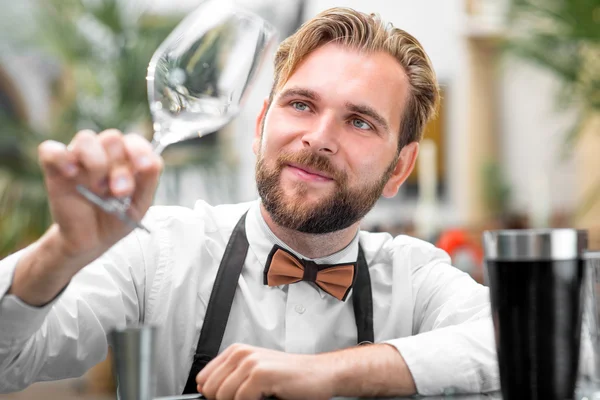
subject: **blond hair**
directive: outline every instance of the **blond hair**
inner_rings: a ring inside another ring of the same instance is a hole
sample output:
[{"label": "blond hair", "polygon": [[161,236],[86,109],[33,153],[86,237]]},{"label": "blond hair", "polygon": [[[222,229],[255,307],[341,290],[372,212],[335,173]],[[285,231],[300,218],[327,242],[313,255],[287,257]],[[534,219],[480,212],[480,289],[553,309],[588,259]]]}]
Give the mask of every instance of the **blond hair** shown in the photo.
[{"label": "blond hair", "polygon": [[409,84],[409,93],[405,108],[402,112],[398,146],[398,151],[407,144],[421,139],[425,125],[435,113],[440,97],[436,77],[430,60],[420,43],[410,34],[389,24],[387,25],[375,14],[370,15],[347,8],[332,8],[322,12],[302,25],[297,32],[282,42],[277,51],[274,62],[274,81],[270,96],[272,102],[275,92],[282,88],[304,59],[313,51],[325,44],[333,42],[361,51],[374,52],[382,51],[391,55],[400,63],[407,75]]}]

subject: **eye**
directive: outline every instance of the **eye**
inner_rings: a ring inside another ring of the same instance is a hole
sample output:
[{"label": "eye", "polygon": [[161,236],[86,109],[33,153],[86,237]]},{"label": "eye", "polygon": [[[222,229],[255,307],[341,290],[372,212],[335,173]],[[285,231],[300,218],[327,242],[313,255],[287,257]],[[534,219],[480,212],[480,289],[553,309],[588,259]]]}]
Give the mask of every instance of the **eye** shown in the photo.
[{"label": "eye", "polygon": [[297,101],[295,101],[291,103],[291,105],[295,110],[300,111],[305,111],[309,109],[308,105],[305,103]]},{"label": "eye", "polygon": [[353,118],[351,122],[354,127],[363,130],[368,130],[372,129],[371,125],[364,121],[364,120],[357,118]]}]

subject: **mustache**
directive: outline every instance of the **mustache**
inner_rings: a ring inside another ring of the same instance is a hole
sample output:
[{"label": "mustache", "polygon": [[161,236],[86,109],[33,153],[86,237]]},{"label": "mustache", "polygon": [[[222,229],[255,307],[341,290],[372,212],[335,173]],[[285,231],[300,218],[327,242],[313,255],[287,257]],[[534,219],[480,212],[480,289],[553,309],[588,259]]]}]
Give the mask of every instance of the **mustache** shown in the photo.
[{"label": "mustache", "polygon": [[326,174],[337,182],[344,182],[346,178],[346,174],[335,167],[328,157],[314,153],[313,151],[306,149],[294,153],[288,152],[280,154],[277,160],[278,169],[280,170],[287,164],[296,164],[317,170]]}]

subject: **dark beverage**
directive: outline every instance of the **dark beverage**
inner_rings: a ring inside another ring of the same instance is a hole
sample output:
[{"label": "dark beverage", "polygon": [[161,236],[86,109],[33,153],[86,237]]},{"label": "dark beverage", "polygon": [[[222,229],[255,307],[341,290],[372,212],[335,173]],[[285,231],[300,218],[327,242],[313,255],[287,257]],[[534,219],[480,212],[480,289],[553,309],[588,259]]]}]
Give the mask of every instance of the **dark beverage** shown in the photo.
[{"label": "dark beverage", "polygon": [[561,400],[573,398],[577,376],[579,353],[582,306],[582,294],[583,262],[579,260],[569,261],[505,262],[488,261],[487,265],[501,378],[502,394],[505,399],[528,399]]},{"label": "dark beverage", "polygon": [[484,237],[486,257],[486,278],[489,285],[503,399],[508,400],[524,399],[533,400],[562,400],[574,398],[578,371],[581,325],[583,309],[584,265],[581,254],[587,242],[585,232],[561,228],[561,230],[531,230],[486,232]]}]

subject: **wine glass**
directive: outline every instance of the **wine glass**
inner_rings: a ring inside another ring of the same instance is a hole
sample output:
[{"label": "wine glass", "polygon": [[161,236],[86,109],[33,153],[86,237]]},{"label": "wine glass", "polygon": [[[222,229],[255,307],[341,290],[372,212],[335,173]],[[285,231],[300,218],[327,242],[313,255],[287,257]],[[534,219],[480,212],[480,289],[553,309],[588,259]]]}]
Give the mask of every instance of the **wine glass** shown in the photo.
[{"label": "wine glass", "polygon": [[[239,112],[259,69],[276,37],[275,29],[265,20],[253,13],[236,7],[233,0],[206,0],[179,24],[158,48],[151,59],[147,73],[148,98],[153,122],[154,133],[152,143],[154,153],[159,154],[169,145],[215,132],[232,120]],[[80,194],[109,213],[114,214],[130,226],[147,229],[127,215],[130,199],[106,198],[97,195],[81,184],[76,186]]]}]

